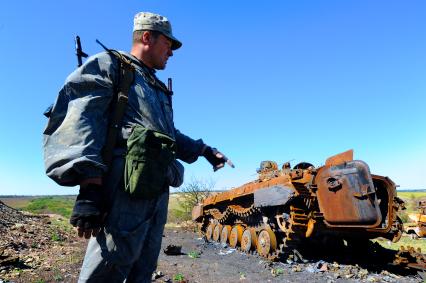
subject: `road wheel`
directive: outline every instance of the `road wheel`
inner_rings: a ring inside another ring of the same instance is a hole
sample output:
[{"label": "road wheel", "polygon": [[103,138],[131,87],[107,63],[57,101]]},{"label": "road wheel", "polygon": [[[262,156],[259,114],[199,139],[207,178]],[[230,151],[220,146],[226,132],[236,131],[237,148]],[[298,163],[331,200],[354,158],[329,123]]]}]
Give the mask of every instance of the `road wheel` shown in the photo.
[{"label": "road wheel", "polygon": [[250,250],[255,248],[257,244],[257,238],[256,233],[253,228],[249,228],[245,229],[242,235],[241,242],[241,247],[242,251],[247,252],[247,254]]},{"label": "road wheel", "polygon": [[257,247],[258,254],[264,257],[269,257],[267,256],[271,254],[276,250],[277,244],[276,237],[274,233],[269,229],[264,229],[259,233]]},{"label": "road wheel", "polygon": [[213,230],[213,240],[217,242],[219,242],[222,228],[222,225],[221,224],[217,224],[217,226],[216,224]]},{"label": "road wheel", "polygon": [[206,233],[206,239],[209,241],[211,241],[213,233],[214,227],[215,225],[212,223],[210,223],[207,228]]},{"label": "road wheel", "polygon": [[220,238],[220,242],[223,244],[227,244],[228,242],[228,238],[230,234],[232,227],[229,225],[225,225],[222,229],[221,235]]},{"label": "road wheel", "polygon": [[235,225],[232,229],[229,238],[230,247],[235,248],[239,245],[241,245],[241,241],[244,228],[240,225]]}]

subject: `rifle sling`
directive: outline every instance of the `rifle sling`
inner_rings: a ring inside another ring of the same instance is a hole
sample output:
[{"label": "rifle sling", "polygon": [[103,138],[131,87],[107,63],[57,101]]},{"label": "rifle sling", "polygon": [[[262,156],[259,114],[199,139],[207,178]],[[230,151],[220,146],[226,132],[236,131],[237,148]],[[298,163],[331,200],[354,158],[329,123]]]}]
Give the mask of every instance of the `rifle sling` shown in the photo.
[{"label": "rifle sling", "polygon": [[103,149],[103,160],[109,171],[112,162],[113,156],[113,151],[116,145],[117,139],[118,134],[121,129],[121,125],[125,111],[127,107],[128,101],[128,95],[130,87],[134,80],[134,68],[130,61],[121,54],[111,49],[109,53],[115,56],[119,59],[120,63],[120,76],[119,81],[120,83],[118,89],[115,109],[111,120],[110,121],[105,145]]}]

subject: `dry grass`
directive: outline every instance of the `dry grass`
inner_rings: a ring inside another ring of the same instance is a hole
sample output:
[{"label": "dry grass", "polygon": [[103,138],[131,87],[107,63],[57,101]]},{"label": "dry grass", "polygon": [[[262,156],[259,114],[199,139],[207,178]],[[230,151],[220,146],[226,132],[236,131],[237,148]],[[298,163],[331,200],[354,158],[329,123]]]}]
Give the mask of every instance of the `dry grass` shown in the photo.
[{"label": "dry grass", "polygon": [[14,197],[0,198],[0,201],[11,207],[19,210],[24,208],[28,205],[31,200],[33,200],[38,197],[32,196],[25,196],[21,197]]},{"label": "dry grass", "polygon": [[426,198],[426,192],[421,191],[421,192],[416,191],[414,192],[397,191],[397,196],[403,199],[404,200],[418,199],[422,198]]}]

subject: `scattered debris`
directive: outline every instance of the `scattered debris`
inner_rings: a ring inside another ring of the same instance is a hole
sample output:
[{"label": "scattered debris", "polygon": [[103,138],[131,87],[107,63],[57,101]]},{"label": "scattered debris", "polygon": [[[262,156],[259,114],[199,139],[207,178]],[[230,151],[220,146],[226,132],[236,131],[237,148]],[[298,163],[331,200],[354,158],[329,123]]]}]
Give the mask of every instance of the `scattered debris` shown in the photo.
[{"label": "scattered debris", "polygon": [[155,280],[164,276],[164,273],[161,271],[155,271],[152,275],[152,280]]},{"label": "scattered debris", "polygon": [[297,249],[293,249],[292,251],[293,253],[293,257],[294,261],[299,262],[307,263],[309,261],[305,259],[304,259],[302,255]]},{"label": "scattered debris", "polygon": [[321,260],[316,263],[315,268],[317,271],[322,272],[328,271],[328,263]]},{"label": "scattered debris", "polygon": [[291,268],[293,269],[290,269],[294,272],[301,272],[302,271],[302,267],[299,265],[297,265]]},{"label": "scattered debris", "polygon": [[220,250],[218,254],[221,255],[227,255],[232,253],[236,251],[236,249],[230,249],[226,251],[224,251]]},{"label": "scattered debris", "polygon": [[162,251],[167,255],[186,255],[181,251],[182,247],[183,246],[169,245]]}]

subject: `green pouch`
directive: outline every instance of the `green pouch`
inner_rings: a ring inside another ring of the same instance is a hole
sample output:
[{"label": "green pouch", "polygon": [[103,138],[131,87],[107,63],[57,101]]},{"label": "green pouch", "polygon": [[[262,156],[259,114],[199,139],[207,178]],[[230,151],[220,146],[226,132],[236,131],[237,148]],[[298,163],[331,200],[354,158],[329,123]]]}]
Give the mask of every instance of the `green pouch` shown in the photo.
[{"label": "green pouch", "polygon": [[137,124],[133,129],[131,134],[127,142],[127,150],[124,174],[125,191],[131,195],[138,198],[149,199],[153,198],[161,194],[164,190],[166,176],[169,164],[175,159],[176,149],[176,141],[167,135],[153,130],[147,129]]}]

